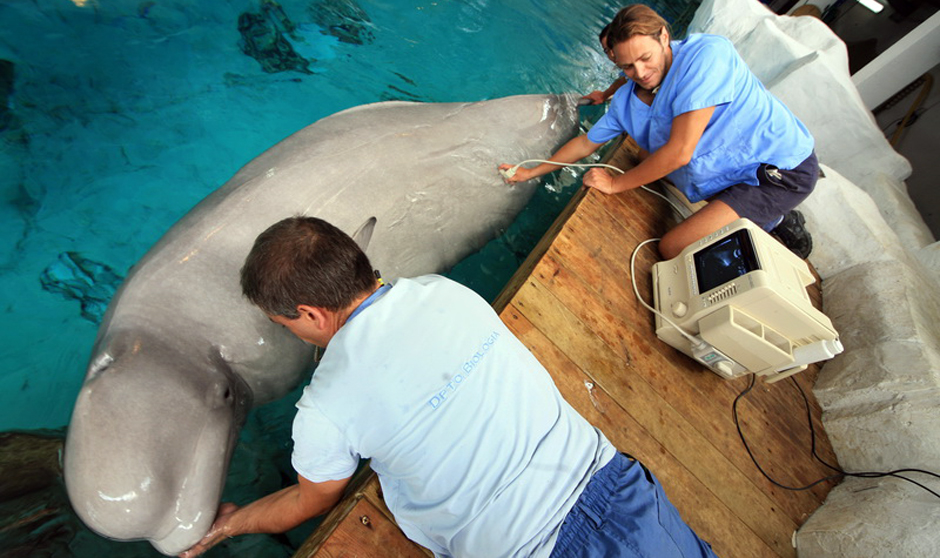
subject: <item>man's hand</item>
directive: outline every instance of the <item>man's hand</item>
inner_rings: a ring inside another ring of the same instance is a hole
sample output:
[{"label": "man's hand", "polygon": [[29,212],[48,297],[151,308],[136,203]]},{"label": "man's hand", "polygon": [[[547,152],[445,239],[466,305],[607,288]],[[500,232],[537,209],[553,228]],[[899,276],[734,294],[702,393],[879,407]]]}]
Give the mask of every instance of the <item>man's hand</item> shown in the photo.
[{"label": "man's hand", "polygon": [[581,98],[589,100],[592,105],[596,105],[604,103],[606,101],[606,97],[604,92],[595,90]]},{"label": "man's hand", "polygon": [[[504,181],[508,184],[512,184],[520,182],[524,182],[533,178],[534,178],[532,170],[524,167],[519,167],[511,178],[503,176]],[[514,165],[506,164],[502,164],[497,168],[500,170],[510,170]]]},{"label": "man's hand", "polygon": [[593,169],[585,175],[583,182],[586,186],[594,188],[606,194],[614,194],[627,191],[655,181],[667,176],[677,169],[688,164],[692,159],[696,147],[716,107],[708,107],[681,114],[673,119],[670,135],[665,145],[649,154],[641,150],[642,161],[631,169],[616,177],[600,169]]},{"label": "man's hand", "polygon": [[226,527],[234,512],[238,510],[240,506],[230,503],[223,503],[219,508],[218,513],[214,522],[207,534],[198,543],[188,550],[178,555],[181,558],[192,558],[202,554],[223,540],[230,537],[226,530]]},{"label": "man's hand", "polygon": [[[582,159],[595,152],[603,144],[591,142],[585,133],[570,140],[548,159],[553,162],[542,163],[530,169],[519,167],[513,176],[508,178],[504,176],[504,180],[509,184],[527,181],[558,170],[568,164]],[[497,167],[500,171],[512,169],[514,165],[502,164]]]},{"label": "man's hand", "polygon": [[319,482],[311,482],[298,474],[298,483],[284,488],[242,507],[227,503],[220,506],[216,519],[209,531],[194,547],[179,555],[183,558],[191,558],[199,555],[226,538],[249,533],[282,533],[292,529],[307,520],[330,510],[340,499],[351,478]]},{"label": "man's hand", "polygon": [[598,190],[606,194],[618,193],[614,190],[614,177],[604,169],[598,168],[594,168],[587,172],[583,180],[584,185]]}]

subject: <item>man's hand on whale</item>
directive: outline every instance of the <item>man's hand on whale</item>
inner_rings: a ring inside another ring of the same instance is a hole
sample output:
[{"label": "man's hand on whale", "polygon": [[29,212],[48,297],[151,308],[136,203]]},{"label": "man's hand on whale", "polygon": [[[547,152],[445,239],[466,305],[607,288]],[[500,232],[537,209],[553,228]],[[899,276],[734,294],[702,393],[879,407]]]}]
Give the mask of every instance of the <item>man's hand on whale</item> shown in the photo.
[{"label": "man's hand on whale", "polygon": [[298,483],[283,489],[242,507],[229,503],[223,503],[220,507],[214,523],[202,540],[188,550],[180,554],[180,558],[192,558],[202,554],[225,539],[243,534],[256,533],[281,533],[289,530],[309,519],[329,511],[340,499],[350,479],[314,483],[298,475]]}]

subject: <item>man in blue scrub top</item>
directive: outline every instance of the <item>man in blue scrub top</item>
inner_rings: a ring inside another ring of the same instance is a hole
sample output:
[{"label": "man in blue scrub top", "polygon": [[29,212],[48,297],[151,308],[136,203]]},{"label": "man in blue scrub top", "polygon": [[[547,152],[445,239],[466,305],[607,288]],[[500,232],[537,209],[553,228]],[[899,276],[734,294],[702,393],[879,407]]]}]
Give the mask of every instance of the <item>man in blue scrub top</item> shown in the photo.
[{"label": "man in blue scrub top", "polygon": [[[663,236],[658,248],[665,259],[674,257],[686,246],[743,216],[777,235],[789,248],[805,259],[812,247],[800,214],[792,210],[812,192],[819,174],[813,139],[804,125],[760,83],[725,37],[695,33],[682,41],[670,41],[668,26],[664,19],[647,6],[637,4],[622,9],[611,23],[608,39],[615,61],[630,81],[614,94],[609,110],[587,134],[573,139],[550,158],[566,164],[583,159],[611,139],[626,131],[644,151],[642,162],[622,175],[614,176],[602,169],[591,169],[584,178],[584,184],[609,194],[618,193],[667,177],[693,202],[709,200],[707,205]],[[531,169],[519,168],[509,182],[525,181],[557,170],[558,166],[545,163]]]},{"label": "man in blue scrub top", "polygon": [[242,507],[223,503],[209,534],[183,557],[195,556],[228,537],[247,533],[282,532],[332,508],[362,459],[368,458],[381,483],[384,499],[405,535],[442,557],[475,558],[545,558],[654,556],[658,558],[708,558],[715,554],[681,519],[654,476],[636,460],[615,450],[606,437],[565,402],[548,373],[483,299],[465,287],[437,275],[398,280],[392,285],[379,285],[367,257],[350,238],[324,220],[296,216],[277,223],[259,236],[241,272],[242,292],[274,321],[301,339],[327,349],[298,403],[293,428],[293,465],[298,474],[298,483]]}]

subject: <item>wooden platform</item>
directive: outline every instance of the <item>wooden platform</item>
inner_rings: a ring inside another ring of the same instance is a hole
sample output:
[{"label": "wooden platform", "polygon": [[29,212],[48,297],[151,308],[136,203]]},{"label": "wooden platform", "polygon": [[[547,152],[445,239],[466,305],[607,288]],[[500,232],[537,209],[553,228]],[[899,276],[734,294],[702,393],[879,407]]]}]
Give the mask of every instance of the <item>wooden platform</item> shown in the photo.
[{"label": "wooden platform", "polygon": [[[655,338],[652,315],[634,298],[629,275],[629,260],[634,247],[643,240],[663,235],[670,210],[665,201],[642,190],[611,196],[582,189],[494,304],[502,319],[552,374],[564,397],[593,424],[600,428],[617,448],[638,457],[658,476],[668,495],[688,523],[722,558],[795,557],[791,536],[825,498],[833,483],[828,481],[804,492],[780,489],[762,476],[745,451],[732,419],[732,402],[750,378],[725,381]],[[784,485],[803,486],[831,472],[813,460],[804,401],[791,380],[770,385],[760,382],[739,405],[740,422],[752,449],[766,472]],[[349,495],[296,557],[385,556],[425,556],[426,551],[410,543],[391,524],[372,476]],[[819,367],[814,367],[793,377],[810,399],[819,455],[833,464],[837,463],[819,419],[821,413],[810,391]],[[650,268],[657,258],[654,246],[646,246],[637,261],[639,292],[651,302]],[[615,166],[629,165],[631,150],[625,146],[613,157]]]}]

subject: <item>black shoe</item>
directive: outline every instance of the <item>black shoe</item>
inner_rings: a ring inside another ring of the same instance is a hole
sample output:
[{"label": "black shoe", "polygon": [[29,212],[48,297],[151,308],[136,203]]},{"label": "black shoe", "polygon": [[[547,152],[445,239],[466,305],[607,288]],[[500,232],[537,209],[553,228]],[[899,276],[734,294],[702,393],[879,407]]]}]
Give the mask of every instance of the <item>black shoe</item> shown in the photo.
[{"label": "black shoe", "polygon": [[784,217],[781,223],[776,226],[771,232],[778,240],[794,253],[802,259],[806,259],[811,253],[813,246],[812,238],[809,232],[805,228],[805,220],[803,215],[797,210],[791,210]]}]

